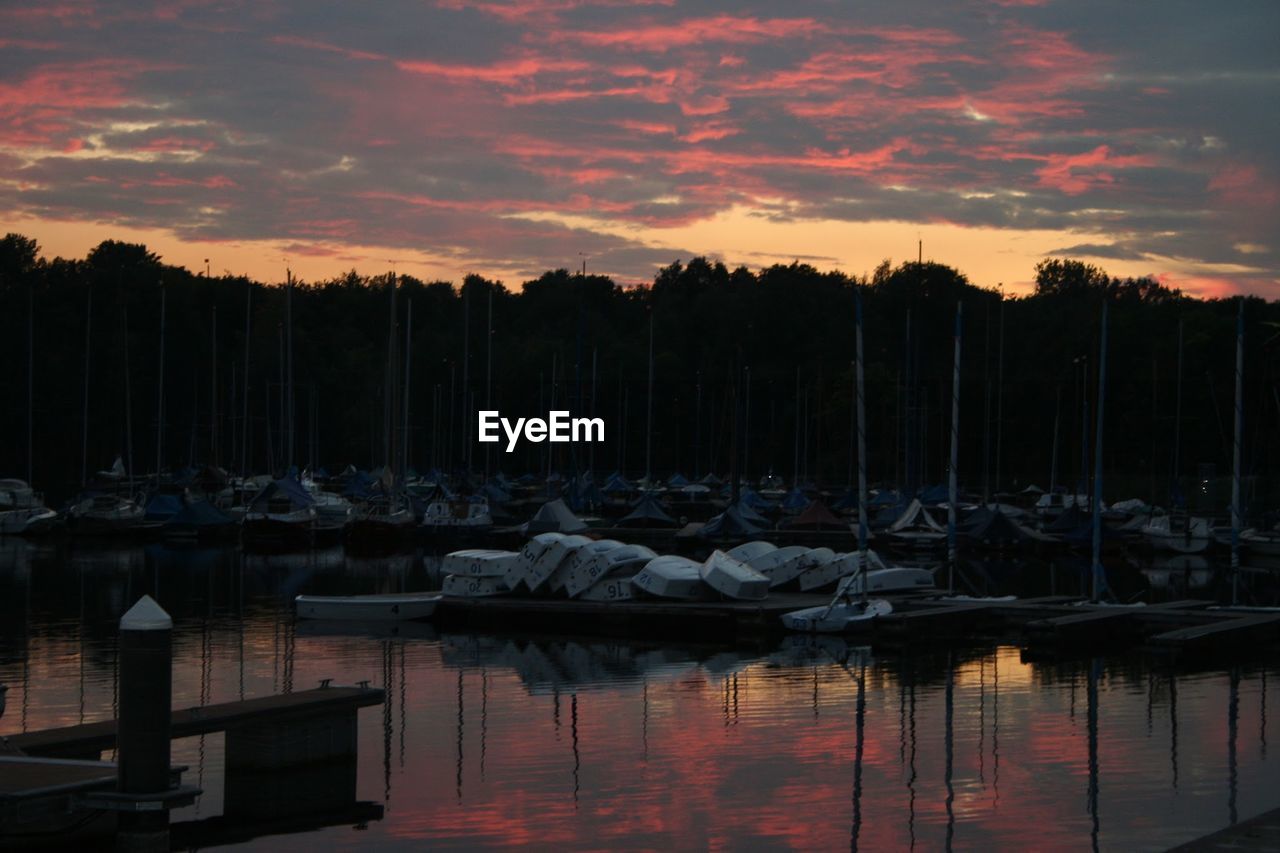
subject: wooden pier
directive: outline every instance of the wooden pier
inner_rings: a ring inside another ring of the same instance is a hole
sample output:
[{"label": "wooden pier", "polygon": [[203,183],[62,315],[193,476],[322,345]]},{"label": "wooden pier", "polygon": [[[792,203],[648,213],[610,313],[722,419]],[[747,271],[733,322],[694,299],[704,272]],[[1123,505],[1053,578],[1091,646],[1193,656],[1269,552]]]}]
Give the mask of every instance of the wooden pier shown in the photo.
[{"label": "wooden pier", "polygon": [[[899,596],[881,596],[893,602],[894,613],[859,626],[859,635],[874,643],[895,645],[962,640],[1003,640],[1017,642],[1032,656],[1066,656],[1138,645],[1169,655],[1213,653],[1225,649],[1280,644],[1280,614],[1217,607],[1205,600],[1183,600],[1140,606],[1093,604],[1078,598],[1055,596],[1027,599],[965,599],[918,593]],[[564,632],[610,636],[729,641],[775,636],[785,633],[780,618],[785,612],[829,603],[829,594],[773,593],[761,601],[683,601],[644,599],[616,602],[593,602],[523,597],[443,598],[437,609],[434,624],[445,630]]]},{"label": "wooden pier", "polygon": [[[172,738],[183,738],[222,731],[235,732],[252,731],[262,726],[295,726],[304,720],[351,715],[359,708],[383,703],[383,691],[379,688],[326,686],[311,690],[178,710],[172,712]],[[118,720],[97,722],[12,735],[6,738],[7,743],[28,755],[67,758],[85,758],[115,747]]]}]

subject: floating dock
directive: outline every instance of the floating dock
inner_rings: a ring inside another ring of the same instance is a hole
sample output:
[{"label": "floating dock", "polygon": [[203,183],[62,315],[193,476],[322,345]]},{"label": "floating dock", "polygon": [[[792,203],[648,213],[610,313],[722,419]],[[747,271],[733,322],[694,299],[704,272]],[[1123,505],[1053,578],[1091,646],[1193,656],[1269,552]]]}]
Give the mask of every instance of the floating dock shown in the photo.
[{"label": "floating dock", "polygon": [[[262,726],[293,726],[306,719],[353,716],[358,708],[381,704],[384,700],[384,690],[361,686],[353,687],[325,686],[316,689],[172,711],[171,736],[176,739],[223,731],[233,732],[252,731]],[[31,756],[66,758],[95,757],[104,751],[115,747],[118,724],[117,719],[11,735],[6,738],[7,744]]]},{"label": "floating dock", "polygon": [[[1018,643],[1031,655],[1053,656],[1079,654],[1142,644],[1158,652],[1173,655],[1195,655],[1227,649],[1280,644],[1280,613],[1218,607],[1205,600],[1183,600],[1140,606],[1122,606],[1091,603],[1078,598],[1055,596],[1027,599],[980,599],[916,593],[880,596],[893,602],[894,613],[861,625],[859,636],[886,645],[974,639],[1007,639]],[[826,594],[774,593],[762,601],[637,599],[618,603],[508,596],[478,598],[444,597],[437,607],[434,623],[443,630],[565,632],[608,636],[729,641],[783,635],[781,617],[785,612],[827,604],[832,598]]]}]

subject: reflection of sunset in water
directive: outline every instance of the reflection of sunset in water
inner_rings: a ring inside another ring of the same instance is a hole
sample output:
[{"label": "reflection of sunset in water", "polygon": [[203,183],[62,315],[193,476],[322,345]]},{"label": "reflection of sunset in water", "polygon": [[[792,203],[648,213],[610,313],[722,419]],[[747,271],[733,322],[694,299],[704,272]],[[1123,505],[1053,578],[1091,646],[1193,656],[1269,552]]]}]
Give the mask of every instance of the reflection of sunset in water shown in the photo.
[{"label": "reflection of sunset in water", "polygon": [[[1054,848],[1109,847],[1169,847],[1270,808],[1280,765],[1265,744],[1265,694],[1273,689],[1275,670],[1177,672],[1139,657],[1031,665],[1010,647],[872,655],[839,642],[739,650],[614,641],[439,635],[424,625],[394,640],[336,635],[293,622],[283,595],[239,595],[219,573],[218,578],[161,576],[160,593],[175,614],[174,703],[179,707],[316,686],[321,678],[386,687],[386,705],[360,711],[357,798],[385,805],[384,817],[357,831],[345,823],[308,834],[271,836],[255,843],[270,849],[531,846],[550,848],[793,848],[940,849],[944,847]],[[3,733],[112,717],[115,652],[112,616],[93,601],[130,598],[151,582],[125,563],[90,574],[65,569],[64,580],[85,576],[85,609],[79,612],[74,584],[54,593],[51,580],[6,581],[0,679],[11,686]],[[222,736],[174,742],[174,762],[190,765],[186,779],[207,791],[196,806],[175,815],[175,820],[202,819],[222,812]],[[865,704],[859,726],[859,681]]]}]

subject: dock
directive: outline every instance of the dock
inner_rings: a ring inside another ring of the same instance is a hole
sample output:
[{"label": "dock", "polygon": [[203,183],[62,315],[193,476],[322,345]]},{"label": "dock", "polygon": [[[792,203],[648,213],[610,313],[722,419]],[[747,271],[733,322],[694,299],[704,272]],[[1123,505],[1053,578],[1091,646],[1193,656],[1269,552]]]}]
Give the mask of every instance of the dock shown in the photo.
[{"label": "dock", "polygon": [[[1099,604],[1064,595],[1015,600],[948,597],[936,592],[878,596],[893,603],[894,613],[859,626],[859,635],[876,644],[895,645],[962,640],[1003,640],[1018,643],[1029,656],[1066,656],[1140,645],[1171,656],[1205,654],[1231,649],[1280,645],[1280,613],[1220,607],[1207,600],[1188,599],[1138,606]],[[647,598],[613,602],[507,596],[477,598],[445,597],[437,607],[434,622],[442,630],[562,632],[570,625],[575,633],[609,636],[721,641],[754,640],[784,634],[780,616],[789,611],[828,604],[830,594],[772,593],[761,601],[704,600],[682,601]]]},{"label": "dock", "polygon": [[[316,689],[172,711],[171,734],[174,739],[223,731],[234,732],[251,731],[263,725],[278,726],[294,726],[308,719],[353,715],[358,708],[381,704],[384,698],[382,689],[360,686],[351,687],[327,686]],[[117,719],[11,735],[6,738],[7,743],[28,755],[55,758],[76,758],[95,757],[116,746]]]},{"label": "dock", "polygon": [[1219,831],[1171,849],[1168,853],[1206,853],[1210,851],[1231,851],[1235,853],[1250,853],[1266,851],[1280,851],[1280,807]]}]

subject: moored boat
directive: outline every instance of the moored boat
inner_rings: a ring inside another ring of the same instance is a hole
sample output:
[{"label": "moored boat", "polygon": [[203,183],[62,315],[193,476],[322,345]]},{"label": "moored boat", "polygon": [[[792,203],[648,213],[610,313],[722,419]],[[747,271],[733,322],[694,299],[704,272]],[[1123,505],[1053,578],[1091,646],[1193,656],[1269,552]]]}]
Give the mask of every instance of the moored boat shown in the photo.
[{"label": "moored boat", "polygon": [[334,620],[414,620],[431,618],[441,597],[441,593],[392,593],[348,596],[323,596],[299,595],[294,599],[298,618]]},{"label": "moored boat", "polygon": [[719,550],[715,550],[700,567],[700,574],[704,582],[710,587],[728,598],[743,600],[760,600],[766,598],[770,587],[770,579],[747,565]]}]

